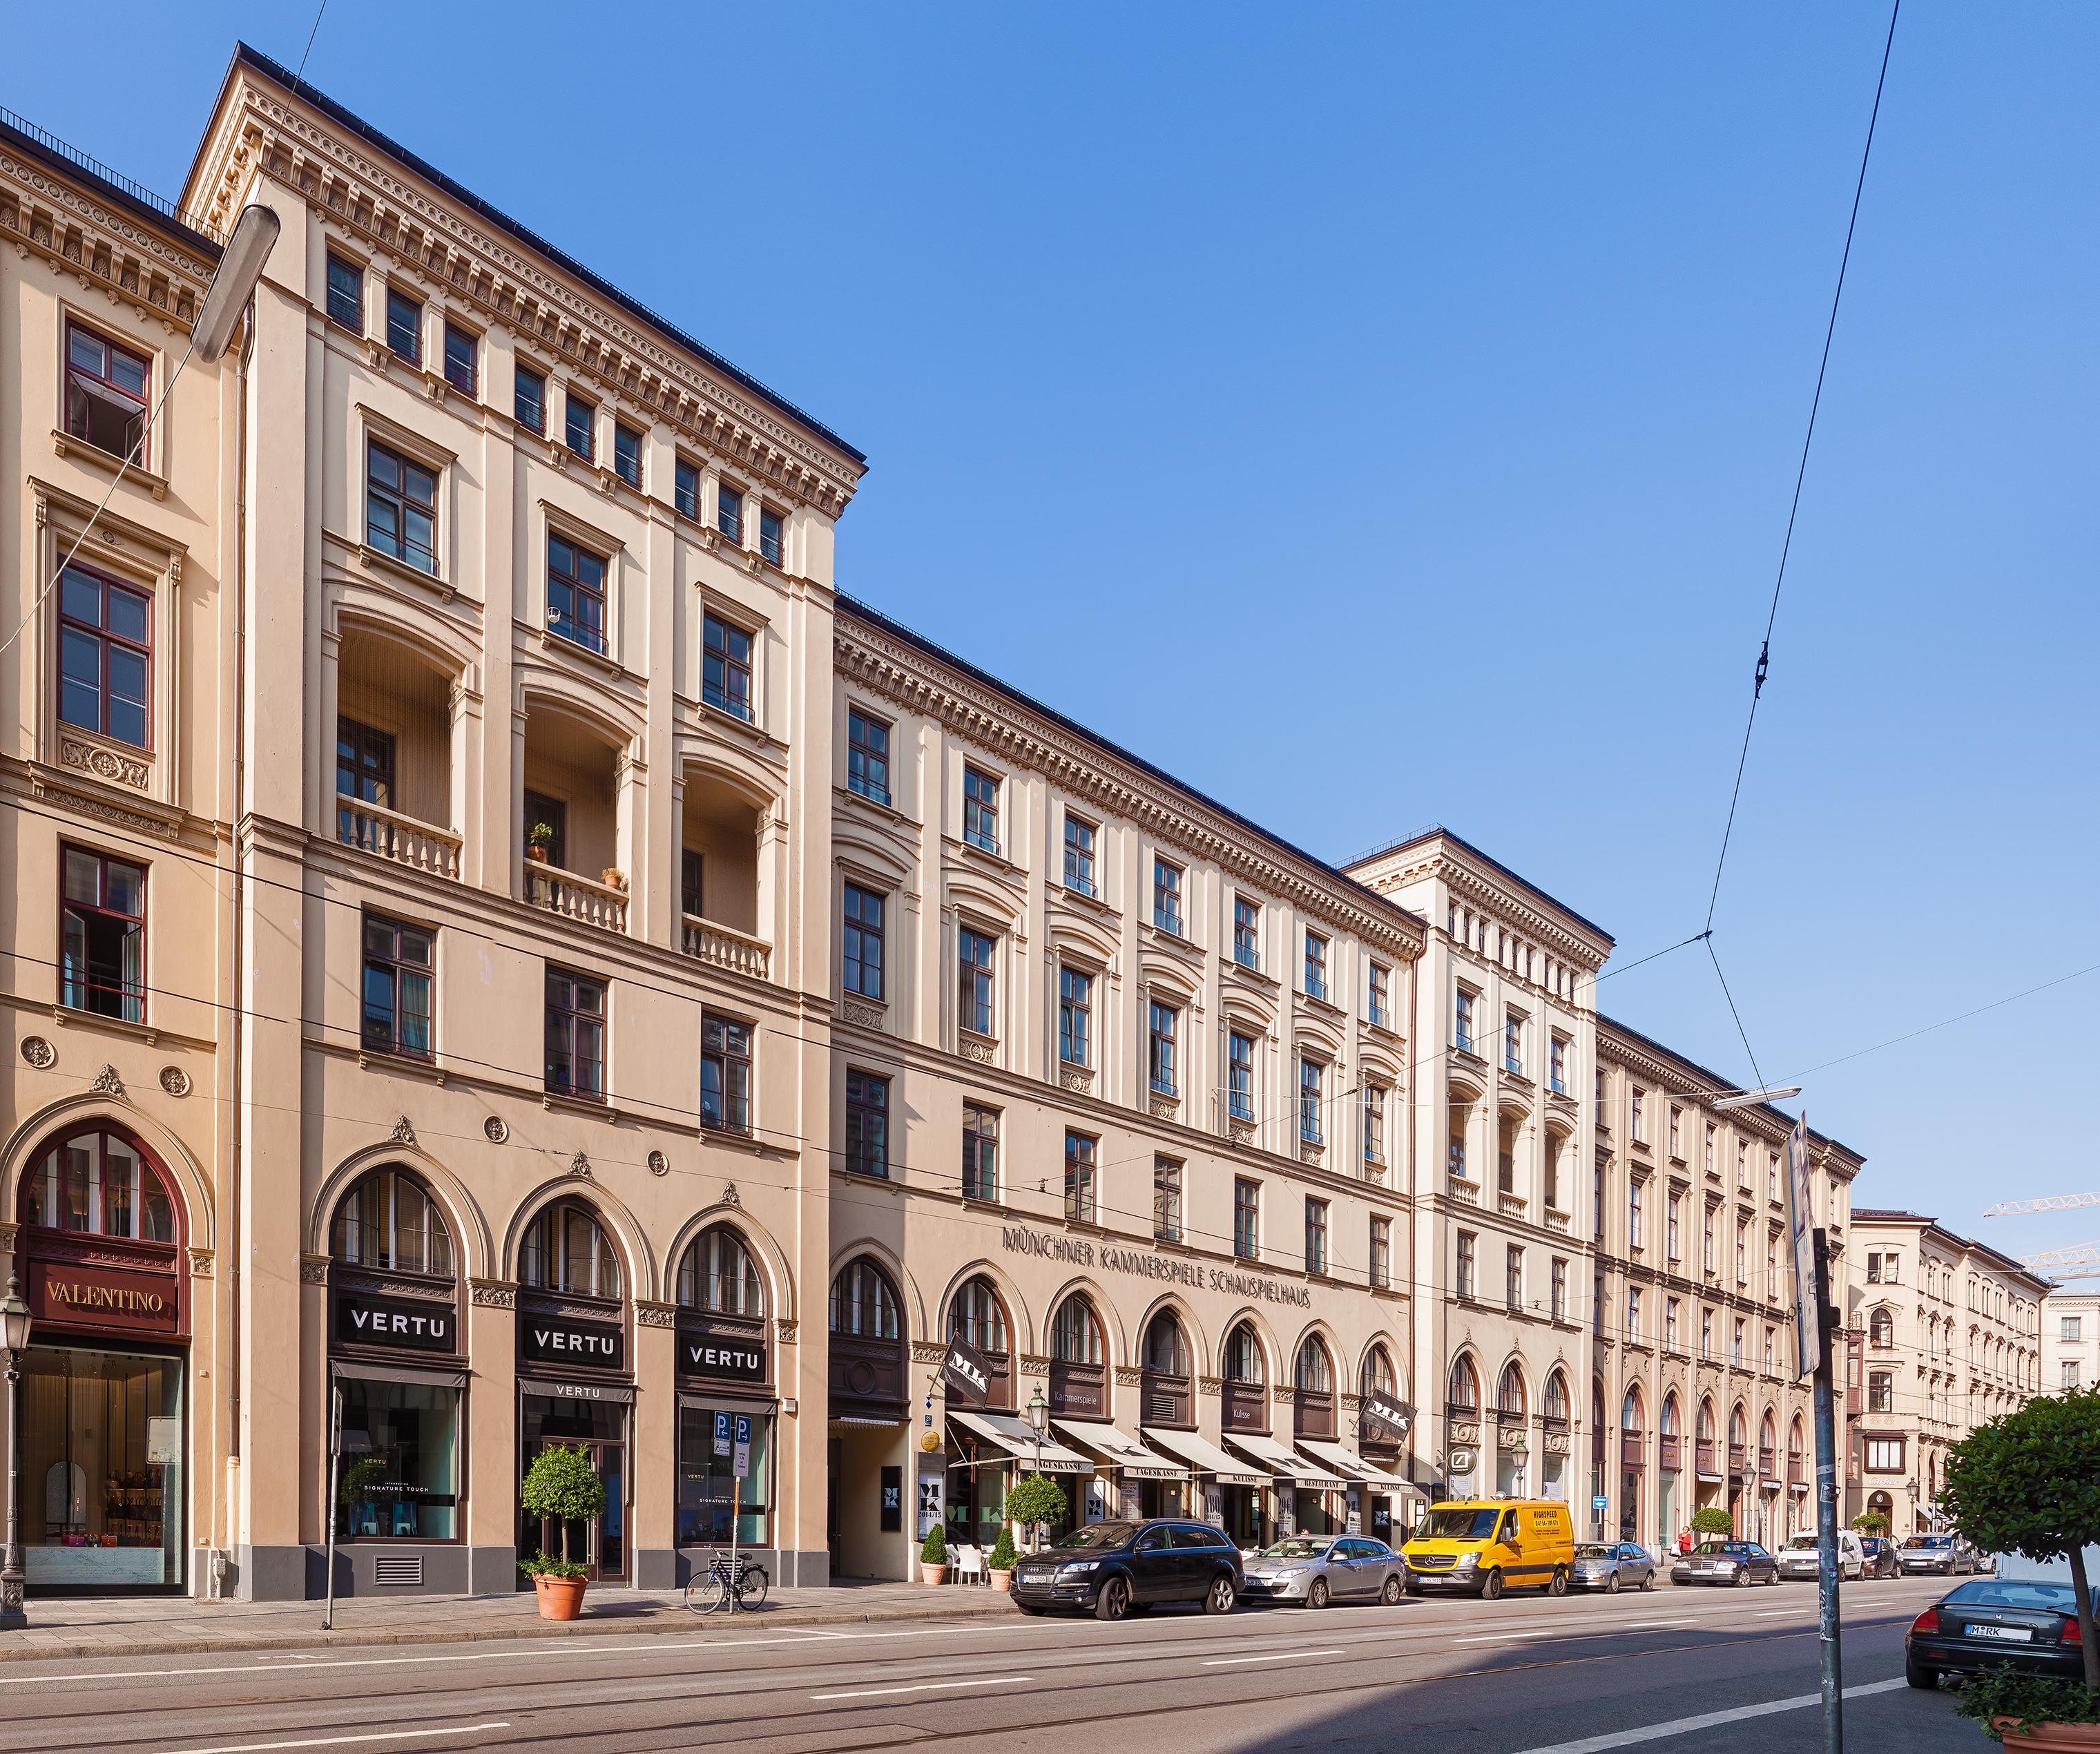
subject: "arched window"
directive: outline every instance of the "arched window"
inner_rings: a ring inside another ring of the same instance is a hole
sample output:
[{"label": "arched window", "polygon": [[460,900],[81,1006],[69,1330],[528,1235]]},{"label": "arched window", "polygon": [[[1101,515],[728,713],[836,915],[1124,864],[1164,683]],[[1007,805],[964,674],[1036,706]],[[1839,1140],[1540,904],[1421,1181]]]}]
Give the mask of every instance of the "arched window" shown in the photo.
[{"label": "arched window", "polygon": [[1802,1420],[1798,1414],[1790,1425],[1789,1437],[1789,1452],[1790,1457],[1798,1458],[1804,1452],[1804,1426]]},{"label": "arched window", "polygon": [[559,1201],[542,1210],[530,1221],[520,1250],[519,1279],[524,1285],[573,1294],[615,1298],[622,1295],[619,1259],[607,1232],[591,1209],[573,1201]]},{"label": "arched window", "polygon": [[1234,1328],[1227,1340],[1224,1360],[1225,1380],[1231,1382],[1257,1387],[1266,1383],[1265,1355],[1258,1335],[1251,1324],[1243,1322]]},{"label": "arched window", "polygon": [[1622,1404],[1621,1423],[1622,1430],[1637,1434],[1645,1430],[1643,1403],[1639,1388],[1637,1385],[1629,1389]]},{"label": "arched window", "polygon": [[677,1301],[685,1307],[730,1316],[757,1318],[766,1313],[764,1284],[755,1259],[739,1232],[729,1225],[716,1225],[701,1233],[689,1246],[679,1267]]},{"label": "arched window", "polygon": [[1678,1398],[1674,1391],[1666,1395],[1661,1411],[1659,1430],[1661,1435],[1672,1438],[1680,1435],[1680,1417]]},{"label": "arched window", "polygon": [[1564,1373],[1556,1369],[1549,1377],[1546,1387],[1543,1412],[1546,1421],[1565,1426],[1571,1417],[1570,1401]]},{"label": "arched window", "polygon": [[1365,1395],[1376,1395],[1394,1401],[1398,1396],[1396,1375],[1390,1356],[1383,1344],[1374,1344],[1365,1357],[1361,1377],[1361,1391]]},{"label": "arched window", "polygon": [[345,1264],[382,1271],[424,1274],[449,1280],[456,1275],[452,1241],[442,1212],[418,1178],[399,1168],[384,1168],[368,1173],[346,1193],[337,1209],[332,1230],[332,1251],[334,1259]]},{"label": "arched window", "polygon": [[1171,1310],[1162,1310],[1151,1320],[1145,1333],[1143,1364],[1145,1370],[1164,1375],[1185,1377],[1190,1374],[1189,1350],[1180,1321]]},{"label": "arched window", "polygon": [[1304,1394],[1331,1395],[1334,1386],[1332,1362],[1326,1347],[1317,1336],[1308,1336],[1298,1351],[1294,1380],[1298,1391]]},{"label": "arched window", "polygon": [[1477,1373],[1469,1357],[1462,1354],[1452,1364],[1448,1385],[1448,1402],[1454,1412],[1476,1413],[1480,1405],[1480,1386]]},{"label": "arched window", "polygon": [[1498,1410],[1505,1418],[1521,1420],[1527,1413],[1526,1386],[1520,1365],[1513,1360],[1507,1365],[1499,1379],[1498,1394]]},{"label": "arched window", "polygon": [[1052,1324],[1052,1357],[1057,1362],[1100,1367],[1105,1360],[1105,1349],[1101,1324],[1091,1302],[1083,1293],[1074,1293],[1061,1305]]},{"label": "arched window", "polygon": [[1877,1348],[1893,1346],[1893,1313],[1886,1308],[1877,1308],[1871,1312],[1869,1317],[1869,1343]]},{"label": "arched window", "polygon": [[873,1261],[862,1257],[848,1264],[832,1282],[830,1302],[830,1330],[833,1334],[893,1342],[899,1337],[899,1299],[885,1274]]},{"label": "arched window", "polygon": [[22,1222],[49,1229],[168,1244],[176,1241],[176,1210],[161,1173],[137,1141],[113,1129],[96,1126],[75,1133],[50,1146],[24,1182]]},{"label": "arched window", "polygon": [[951,1307],[950,1333],[985,1354],[1004,1356],[1010,1351],[1004,1310],[992,1285],[981,1276],[966,1282],[955,1295]]},{"label": "arched window", "polygon": [[1775,1414],[1768,1408],[1762,1423],[1760,1434],[1760,1448],[1768,1455],[1776,1449],[1777,1430]]},{"label": "arched window", "polygon": [[1700,1442],[1710,1443],[1715,1437],[1715,1421],[1713,1405],[1710,1399],[1702,1399],[1697,1417],[1696,1435]]},{"label": "arched window", "polygon": [[1732,1448],[1741,1449],[1747,1444],[1747,1426],[1742,1408],[1739,1405],[1732,1411],[1729,1426],[1729,1442]]}]

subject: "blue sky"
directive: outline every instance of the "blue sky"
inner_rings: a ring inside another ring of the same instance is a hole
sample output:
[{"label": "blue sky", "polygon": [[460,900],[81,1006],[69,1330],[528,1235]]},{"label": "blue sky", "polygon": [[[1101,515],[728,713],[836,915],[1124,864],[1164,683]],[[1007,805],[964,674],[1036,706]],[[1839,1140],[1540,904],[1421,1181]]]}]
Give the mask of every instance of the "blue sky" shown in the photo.
[{"label": "blue sky", "polygon": [[[311,81],[805,406],[869,453],[873,469],[840,531],[844,586],[1310,848],[1338,861],[1440,820],[1608,928],[1627,961],[1700,929],[1888,15],[1882,7],[1124,6],[713,10],[329,2],[307,71]],[[2095,483],[2100,8],[1909,2],[1899,31],[1714,939],[1766,1073],[1807,1078],[1810,1117],[1868,1154],[1860,1201],[1912,1205],[2011,1249],[2100,1237],[2100,1217],[1978,1223],[1992,1199],[2100,1188],[2089,1122],[2100,976],[2092,973],[1886,1051],[1824,1063],[2095,963]],[[156,188],[175,191],[236,37],[296,64],[311,9],[203,1],[98,14],[135,77],[82,81],[67,10],[32,7],[12,20],[0,101]],[[1695,947],[1605,983],[1606,1010],[1745,1082],[1750,1073],[1708,963]]]}]

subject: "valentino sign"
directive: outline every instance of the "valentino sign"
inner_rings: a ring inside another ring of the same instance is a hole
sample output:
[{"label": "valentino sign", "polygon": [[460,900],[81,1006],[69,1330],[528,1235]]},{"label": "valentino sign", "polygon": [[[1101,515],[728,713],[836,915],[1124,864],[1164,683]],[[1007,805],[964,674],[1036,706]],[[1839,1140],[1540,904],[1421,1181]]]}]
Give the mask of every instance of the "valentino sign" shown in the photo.
[{"label": "valentino sign", "polygon": [[180,1331],[181,1314],[176,1287],[170,1279],[103,1268],[86,1270],[70,1266],[33,1261],[30,1264],[29,1301],[38,1319],[73,1326],[95,1326],[137,1332],[171,1334]]}]

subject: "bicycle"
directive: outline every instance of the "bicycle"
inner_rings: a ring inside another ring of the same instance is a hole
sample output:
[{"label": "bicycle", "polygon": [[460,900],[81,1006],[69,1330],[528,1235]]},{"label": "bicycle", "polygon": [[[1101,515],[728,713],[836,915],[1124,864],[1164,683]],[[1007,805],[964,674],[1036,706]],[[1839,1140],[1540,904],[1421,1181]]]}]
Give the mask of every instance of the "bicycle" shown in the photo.
[{"label": "bicycle", "polygon": [[704,1579],[695,1577],[685,1587],[684,1605],[695,1614],[712,1614],[734,1603],[735,1611],[749,1611],[764,1606],[770,1580],[765,1571],[753,1562],[739,1558],[733,1574],[728,1559],[718,1556],[712,1560]]}]

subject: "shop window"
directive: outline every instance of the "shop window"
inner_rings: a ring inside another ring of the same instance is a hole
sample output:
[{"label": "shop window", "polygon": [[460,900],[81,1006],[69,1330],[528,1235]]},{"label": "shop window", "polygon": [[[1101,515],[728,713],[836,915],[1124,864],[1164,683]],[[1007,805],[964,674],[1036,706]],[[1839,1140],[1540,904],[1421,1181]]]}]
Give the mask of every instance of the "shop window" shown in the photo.
[{"label": "shop window", "polygon": [[175,1209],[162,1176],[135,1143],[117,1132],[97,1130],[78,1133],[50,1147],[28,1179],[24,1222],[48,1229],[165,1244],[176,1241]]},{"label": "shop window", "polygon": [[[678,1546],[728,1545],[733,1537],[739,1546],[758,1547],[770,1545],[770,1482],[773,1415],[740,1404],[714,1407],[682,1404],[679,1412],[678,1473],[675,1540]],[[713,1439],[717,1411],[750,1420],[748,1476],[740,1481],[734,1473],[734,1454],[717,1455]]]},{"label": "shop window", "polygon": [[66,427],[68,434],[114,456],[130,457],[136,447],[138,466],[148,466],[144,439],[148,416],[150,365],[145,358],[71,323],[67,325]]},{"label": "shop window", "polygon": [[452,1386],[394,1380],[367,1380],[346,1368],[333,1380],[341,1394],[341,1427],[345,1434],[360,1434],[368,1447],[345,1458],[338,1489],[335,1532],[339,1540],[405,1540],[448,1542],[461,1538],[458,1516],[461,1390]]},{"label": "shop window", "polygon": [[388,1169],[368,1174],[345,1196],[336,1211],[332,1233],[332,1252],[338,1263],[383,1271],[421,1274],[450,1280],[455,1272],[453,1243],[442,1211],[418,1179],[404,1170]]},{"label": "shop window", "polygon": [[759,1318],[765,1314],[765,1287],[756,1259],[739,1232],[727,1225],[717,1225],[703,1232],[687,1249],[678,1268],[677,1300],[684,1307],[734,1316]]},{"label": "shop window", "polygon": [[78,566],[67,566],[60,579],[59,627],[58,717],[62,722],[140,747],[149,747],[150,679],[152,645],[151,597]]},{"label": "shop window", "polygon": [[33,1345],[21,1357],[20,1463],[24,1565],[30,1589],[57,1588],[92,1593],[179,1587],[188,1561],[184,1522],[184,1361],[86,1346]]},{"label": "shop window", "polygon": [[533,1218],[527,1229],[519,1254],[519,1280],[526,1286],[578,1295],[616,1298],[622,1295],[620,1263],[610,1238],[593,1211],[580,1204],[562,1201],[544,1209]]},{"label": "shop window", "polygon": [[64,1006],[136,1023],[144,1021],[145,871],[141,866],[69,845],[63,848],[62,951],[60,1001]]}]

